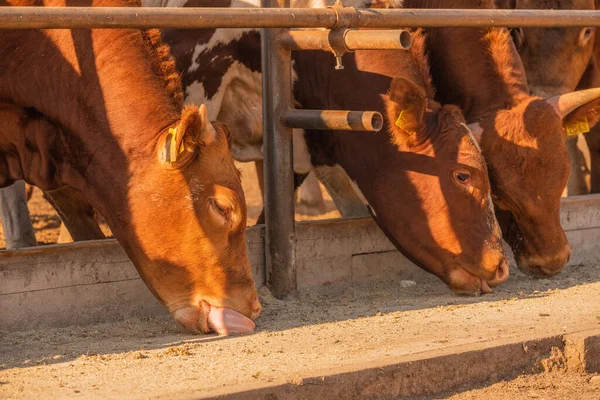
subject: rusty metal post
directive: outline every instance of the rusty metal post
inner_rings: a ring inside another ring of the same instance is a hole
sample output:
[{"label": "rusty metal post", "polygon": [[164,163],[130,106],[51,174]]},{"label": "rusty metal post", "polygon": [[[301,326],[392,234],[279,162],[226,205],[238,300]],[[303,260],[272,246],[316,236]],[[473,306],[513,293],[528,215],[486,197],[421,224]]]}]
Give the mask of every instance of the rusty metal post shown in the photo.
[{"label": "rusty metal post", "polygon": [[[294,182],[292,148],[292,130],[284,125],[281,116],[292,106],[291,95],[291,51],[278,45],[277,38],[282,29],[263,29],[261,39],[262,44],[263,104],[264,173],[265,197],[264,205],[265,217],[265,246],[267,283],[275,297],[284,298],[296,291],[294,195]],[[261,7],[289,7],[289,0],[261,0]]]},{"label": "rusty metal post", "polygon": [[283,120],[287,127],[294,128],[324,130],[366,131],[378,132],[383,127],[383,117],[380,112],[370,111],[353,111],[331,110],[298,110],[292,109],[286,111],[283,115]]}]

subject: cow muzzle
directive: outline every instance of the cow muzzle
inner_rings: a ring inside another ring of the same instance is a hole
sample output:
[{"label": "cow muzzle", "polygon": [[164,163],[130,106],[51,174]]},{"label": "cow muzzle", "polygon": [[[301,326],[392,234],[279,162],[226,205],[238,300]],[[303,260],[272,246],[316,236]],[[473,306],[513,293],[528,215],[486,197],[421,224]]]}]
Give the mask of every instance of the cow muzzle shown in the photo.
[{"label": "cow muzzle", "polygon": [[464,269],[460,268],[456,269],[450,273],[450,277],[448,286],[456,295],[475,296],[494,292],[492,288],[505,282],[509,276],[509,266],[508,261],[504,257],[498,266],[495,270],[491,278],[481,278],[476,276]]},{"label": "cow muzzle", "polygon": [[561,272],[568,262],[570,258],[570,247],[568,244],[563,247],[554,255],[523,255],[518,258],[518,266],[521,271],[533,277],[544,278],[550,277],[556,275]]}]

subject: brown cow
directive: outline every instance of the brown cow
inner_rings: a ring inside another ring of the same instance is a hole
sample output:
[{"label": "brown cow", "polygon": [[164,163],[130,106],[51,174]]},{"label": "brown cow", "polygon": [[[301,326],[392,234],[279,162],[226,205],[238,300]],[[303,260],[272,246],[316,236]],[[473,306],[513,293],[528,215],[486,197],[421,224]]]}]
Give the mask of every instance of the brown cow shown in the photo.
[{"label": "brown cow", "polygon": [[[591,172],[590,181],[590,193],[600,193],[600,123],[597,122],[600,115],[600,107],[596,107],[596,112],[593,118],[588,118],[588,122],[592,127],[590,132],[584,135],[589,148],[590,156],[590,168]],[[595,47],[587,69],[578,85],[577,89],[600,88],[600,29],[596,29]]]},{"label": "brown cow", "polygon": [[[581,106],[599,97],[600,93],[571,94],[546,100],[530,95],[522,64],[506,29],[437,28],[427,30],[432,75],[438,90],[436,98],[443,103],[460,105],[468,122],[480,125],[473,133],[481,137],[481,146],[489,168],[493,199],[497,208],[503,215],[499,218],[505,238],[513,249],[519,268],[525,272],[539,276],[555,275],[566,265],[570,256],[570,247],[560,223],[560,198],[569,176],[569,160],[565,142],[566,134],[562,127],[562,120]],[[458,8],[462,9],[492,7],[492,2],[483,0],[406,0],[406,8]]]},{"label": "brown cow", "polygon": [[294,98],[305,108],[320,109],[379,110],[388,117],[381,133],[306,130],[306,138],[313,165],[340,165],[356,183],[372,209],[375,220],[398,249],[414,262],[440,278],[456,293],[475,294],[489,291],[489,287],[503,282],[508,276],[508,264],[501,245],[501,235],[493,210],[485,161],[458,108],[454,106],[441,106],[434,101],[421,35],[416,33],[411,51],[359,51],[343,56],[344,70],[335,70],[333,55],[322,52],[301,52],[294,55],[295,69],[298,79],[294,87]]},{"label": "brown cow", "polygon": [[[221,333],[250,332],[260,309],[245,246],[246,207],[238,173],[229,150],[229,135],[223,126],[208,121],[205,107],[183,107],[183,94],[166,46],[161,45],[159,31],[119,30],[4,30],[0,36],[1,71],[0,94],[5,104],[2,108],[0,187],[22,179],[45,190],[68,186],[82,193],[101,213],[150,289],[182,325],[193,331],[207,332],[211,327]],[[68,2],[74,6],[125,6],[121,0],[96,0],[91,2]],[[37,4],[32,0],[14,0],[9,5],[31,6]],[[47,6],[65,6],[62,0],[45,1]]]},{"label": "brown cow", "polygon": [[[516,28],[512,30],[513,38],[522,60],[532,94],[543,97],[554,96],[570,92],[576,89],[586,89],[600,86],[600,31],[595,28],[588,27],[584,28]],[[577,146],[577,136],[569,138],[568,145],[571,161],[571,173],[568,186],[568,195],[576,195],[600,192],[600,126],[584,135],[590,149],[591,173],[589,190],[586,177],[589,173],[585,160]],[[587,10],[600,9],[600,0],[495,0],[499,8],[528,9],[580,9]]]}]

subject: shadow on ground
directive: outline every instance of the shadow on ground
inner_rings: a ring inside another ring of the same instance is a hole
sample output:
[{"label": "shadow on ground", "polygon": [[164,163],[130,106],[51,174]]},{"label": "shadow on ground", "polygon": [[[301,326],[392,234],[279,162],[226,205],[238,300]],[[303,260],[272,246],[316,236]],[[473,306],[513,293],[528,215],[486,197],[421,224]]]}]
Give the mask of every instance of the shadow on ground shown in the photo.
[{"label": "shadow on ground", "polygon": [[[600,282],[600,269],[590,265],[569,266],[562,274],[550,279],[533,279],[512,268],[510,280],[490,294],[478,297],[466,297],[453,295],[436,277],[411,286],[406,282],[391,282],[349,288],[339,294],[324,296],[308,291],[303,291],[293,298],[285,301],[277,300],[264,287],[260,292],[264,310],[257,323],[257,333],[276,333],[306,326],[328,324],[343,321],[354,321],[374,316],[394,314],[396,318],[402,318],[403,314],[416,310],[427,310],[432,312],[441,309],[449,315],[474,304],[480,304],[482,309],[493,308],[500,313],[505,304],[512,302],[526,302],[546,297],[577,286]],[[143,351],[162,350],[157,356],[186,356],[186,346],[201,346],[213,342],[237,340],[229,337],[219,337],[215,335],[191,335],[186,333],[169,317],[145,317],[84,327],[78,326],[36,331],[0,333],[0,369],[24,368],[89,359],[109,360],[113,357],[144,357]],[[547,317],[556,311],[548,309]],[[547,316],[545,312],[539,314],[540,318]]]}]

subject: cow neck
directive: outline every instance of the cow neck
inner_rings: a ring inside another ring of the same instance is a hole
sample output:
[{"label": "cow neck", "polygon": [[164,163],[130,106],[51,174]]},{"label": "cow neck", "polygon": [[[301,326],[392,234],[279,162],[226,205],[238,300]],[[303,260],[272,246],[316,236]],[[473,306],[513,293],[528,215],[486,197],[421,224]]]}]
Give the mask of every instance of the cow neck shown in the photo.
[{"label": "cow neck", "polygon": [[[174,67],[162,50],[159,32],[132,30],[25,30],[5,31],[0,46],[1,53],[11,55],[0,60],[4,77],[0,76],[0,97],[22,107],[34,108],[84,143],[93,146],[113,147],[127,154],[129,162],[138,154],[153,150],[159,132],[178,120],[181,113],[183,94],[173,78],[176,74]],[[68,6],[126,6],[133,2],[129,0],[69,0]],[[37,5],[31,0],[11,0],[10,4],[18,6]],[[44,6],[65,6],[64,0],[45,0]]]},{"label": "cow neck", "polygon": [[[485,115],[514,106],[529,95],[525,72],[517,52],[506,29],[448,28],[433,28],[427,30],[427,46],[433,80],[437,90],[437,100],[444,104],[455,104],[460,106],[468,122],[473,122]],[[425,1],[419,0],[406,0],[405,8],[461,8],[466,9],[491,8],[491,2],[486,0]]]},{"label": "cow neck", "polygon": [[472,122],[486,114],[504,109],[511,108],[528,95],[528,90],[524,71],[519,58],[511,43],[503,42],[509,38],[497,29],[487,31],[470,29],[445,28],[433,30],[428,38],[428,46],[430,50],[432,76],[437,88],[438,100],[443,104],[454,104],[459,105],[468,121]]},{"label": "cow neck", "polygon": [[114,227],[129,227],[128,197],[131,187],[146,177],[148,168],[155,159],[155,147],[161,133],[179,121],[181,106],[174,100],[173,93],[164,88],[167,83],[161,73],[161,67],[146,46],[141,32],[134,30],[55,30],[49,31],[5,31],[0,46],[0,53],[12,55],[0,59],[0,98],[21,107],[34,109],[58,126],[63,138],[52,151],[66,153],[68,157],[68,173],[64,175],[62,183],[73,187],[84,193],[106,218],[116,235]]},{"label": "cow neck", "polygon": [[[152,66],[153,61],[142,44],[142,38],[138,31],[116,31],[106,30],[69,32],[62,30],[43,33],[36,31],[18,32],[18,44],[28,49],[21,56],[26,59],[22,66],[15,65],[10,61],[0,61],[14,78],[2,80],[0,95],[22,107],[33,108],[59,125],[91,152],[95,149],[101,149],[107,155],[115,152],[127,154],[127,162],[133,162],[137,156],[147,157],[149,151],[153,151],[160,132],[176,122],[180,115],[178,108],[165,89],[165,83]],[[43,79],[33,79],[41,70],[45,71]],[[31,62],[36,59],[48,61],[36,65]],[[94,157],[107,158],[95,151]],[[23,71],[28,65],[32,66],[29,71]],[[105,161],[115,162],[115,157]]]}]

